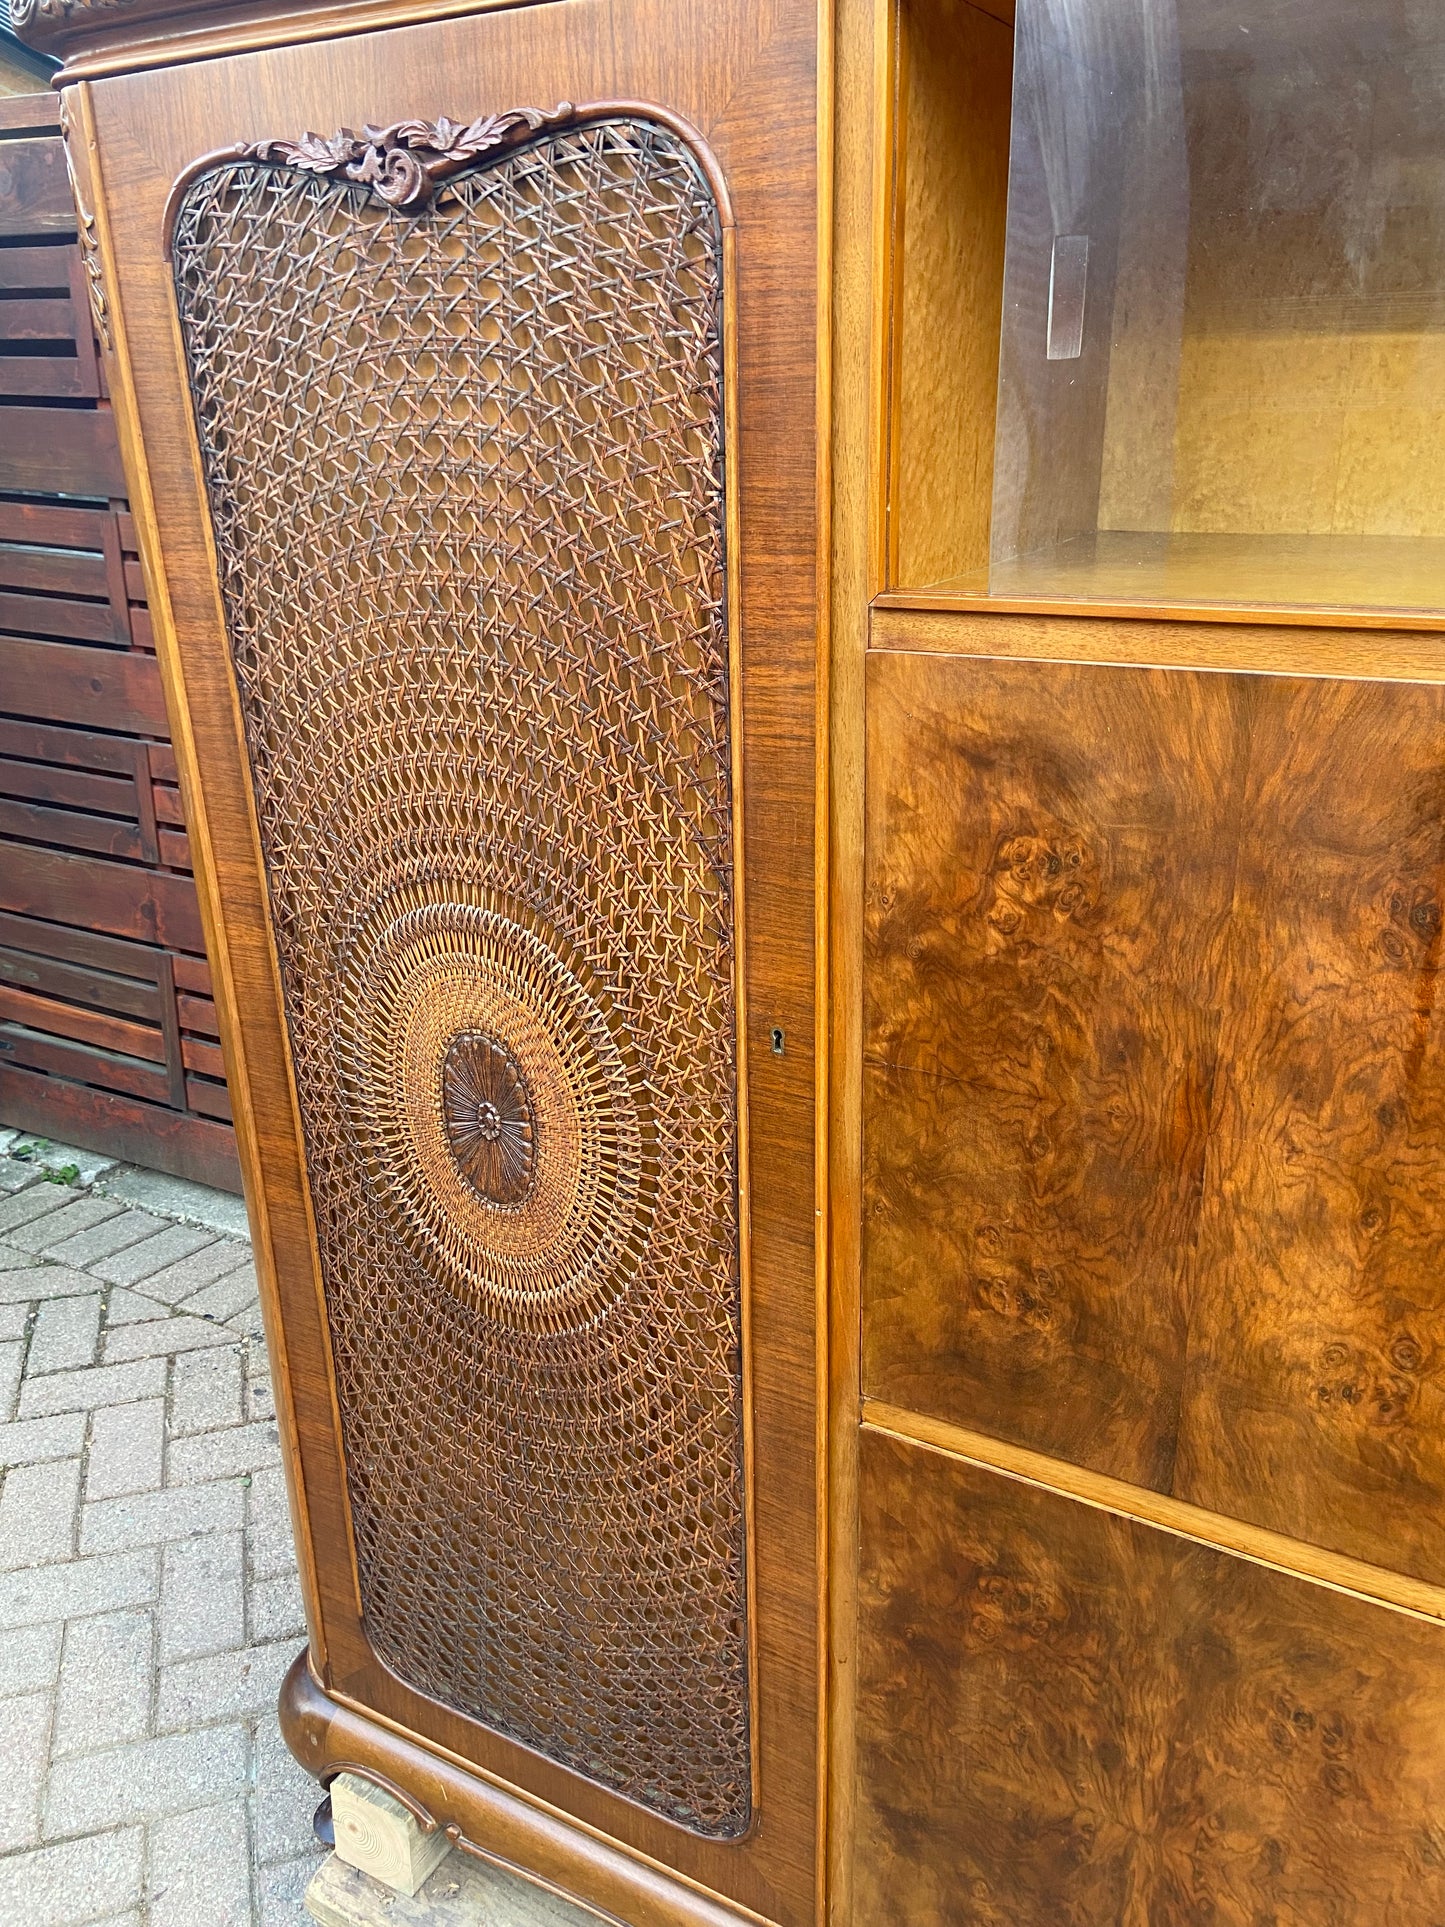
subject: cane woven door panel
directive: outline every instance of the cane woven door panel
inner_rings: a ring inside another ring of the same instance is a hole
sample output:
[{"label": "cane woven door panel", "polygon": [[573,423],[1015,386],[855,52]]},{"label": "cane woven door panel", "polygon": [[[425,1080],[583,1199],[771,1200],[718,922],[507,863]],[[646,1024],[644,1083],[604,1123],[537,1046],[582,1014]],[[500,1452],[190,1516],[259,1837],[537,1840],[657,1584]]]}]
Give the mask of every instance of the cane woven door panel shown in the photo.
[{"label": "cane woven door panel", "polygon": [[175,280],[264,855],[335,1361],[365,1623],[376,1650],[408,1683],[699,1832],[736,1837],[751,1816],[729,650],[726,602],[722,223],[706,172],[688,142],[666,123],[619,111],[520,133],[405,209],[386,204],[396,181],[295,165],[296,149],[208,165],[182,195],[172,238]]}]

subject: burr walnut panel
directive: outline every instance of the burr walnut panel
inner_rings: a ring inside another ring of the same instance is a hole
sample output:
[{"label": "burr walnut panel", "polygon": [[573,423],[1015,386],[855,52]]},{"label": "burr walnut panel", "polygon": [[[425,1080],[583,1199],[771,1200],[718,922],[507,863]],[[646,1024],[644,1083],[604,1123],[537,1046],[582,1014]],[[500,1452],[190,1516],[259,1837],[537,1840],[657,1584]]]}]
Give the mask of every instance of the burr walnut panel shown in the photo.
[{"label": "burr walnut panel", "polygon": [[175,281],[266,870],[334,1357],[365,1622],[374,1647],[407,1683],[702,1834],[736,1838],[751,1820],[729,638],[726,608],[724,230],[704,156],[660,117],[565,109],[391,128],[359,142],[255,143],[205,165],[175,202]]},{"label": "burr walnut panel", "polygon": [[1445,1579],[1445,1064],[1436,999],[1445,857],[1445,688],[1420,685],[891,654],[870,660],[865,1118],[864,1382],[867,1393],[1426,1579]]},{"label": "burr walnut panel", "polygon": [[1206,1927],[1434,1927],[1445,1914],[1445,1630],[868,1430],[862,1441],[855,1918],[874,1927]]}]

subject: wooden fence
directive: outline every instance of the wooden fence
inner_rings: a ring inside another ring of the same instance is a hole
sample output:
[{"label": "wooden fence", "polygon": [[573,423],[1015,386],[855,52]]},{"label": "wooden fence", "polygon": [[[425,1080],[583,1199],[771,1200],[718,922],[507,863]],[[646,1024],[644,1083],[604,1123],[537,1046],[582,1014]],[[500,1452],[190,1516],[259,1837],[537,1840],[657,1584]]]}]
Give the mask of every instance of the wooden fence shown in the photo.
[{"label": "wooden fence", "polygon": [[49,95],[0,99],[0,1122],[236,1190],[240,1180],[177,777],[112,418],[92,329],[55,105]]}]

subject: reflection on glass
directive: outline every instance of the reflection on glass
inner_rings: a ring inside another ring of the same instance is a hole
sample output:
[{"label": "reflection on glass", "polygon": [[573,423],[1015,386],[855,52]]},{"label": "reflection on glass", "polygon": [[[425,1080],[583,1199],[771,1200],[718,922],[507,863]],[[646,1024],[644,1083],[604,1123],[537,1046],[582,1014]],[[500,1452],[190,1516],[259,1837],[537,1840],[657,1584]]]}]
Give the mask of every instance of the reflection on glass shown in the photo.
[{"label": "reflection on glass", "polygon": [[989,593],[1445,608],[1445,4],[1440,0],[1019,0]]}]

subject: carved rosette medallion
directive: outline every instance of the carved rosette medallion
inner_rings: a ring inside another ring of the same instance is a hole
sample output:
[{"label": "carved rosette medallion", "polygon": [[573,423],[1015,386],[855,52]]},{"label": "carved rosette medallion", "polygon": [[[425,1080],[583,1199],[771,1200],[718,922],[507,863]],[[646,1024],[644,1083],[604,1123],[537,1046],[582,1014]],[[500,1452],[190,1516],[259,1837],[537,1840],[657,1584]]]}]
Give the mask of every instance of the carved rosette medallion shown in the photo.
[{"label": "carved rosette medallion", "polygon": [[464,1032],[452,1040],[442,1064],[442,1105],[448,1139],[461,1173],[485,1201],[501,1206],[517,1204],[528,1194],[534,1173],[535,1116],[524,1076],[507,1046],[484,1033]]},{"label": "carved rosette medallion", "polygon": [[263,852],[332,1348],[367,1638],[402,1681],[687,1827],[723,1839],[747,1830],[752,1796],[734,931],[731,669],[726,603],[724,247],[713,162],[664,114],[561,106],[239,146],[198,163],[171,198],[171,256]]}]

